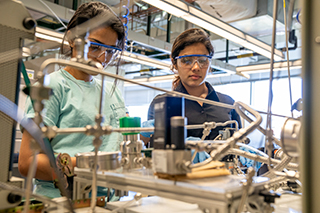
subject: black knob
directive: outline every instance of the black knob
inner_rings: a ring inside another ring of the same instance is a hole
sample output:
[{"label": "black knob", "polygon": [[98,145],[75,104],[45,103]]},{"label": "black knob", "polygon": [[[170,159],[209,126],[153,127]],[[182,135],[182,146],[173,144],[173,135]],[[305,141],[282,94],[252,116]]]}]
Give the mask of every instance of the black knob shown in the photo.
[{"label": "black knob", "polygon": [[19,195],[10,193],[7,198],[7,200],[8,202],[13,204],[21,201],[22,197]]},{"label": "black knob", "polygon": [[32,18],[28,17],[29,18],[25,18],[23,21],[23,26],[28,30],[29,30],[33,29],[36,25],[36,21]]}]

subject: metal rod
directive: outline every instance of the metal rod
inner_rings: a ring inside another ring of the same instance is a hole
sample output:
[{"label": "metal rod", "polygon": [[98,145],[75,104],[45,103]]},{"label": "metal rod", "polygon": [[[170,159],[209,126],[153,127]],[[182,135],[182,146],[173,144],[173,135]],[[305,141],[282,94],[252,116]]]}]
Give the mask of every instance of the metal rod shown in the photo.
[{"label": "metal rod", "polygon": [[229,41],[227,38],[226,43],[226,59],[225,60],[227,64],[229,60]]},{"label": "metal rod", "polygon": [[[148,10],[147,22],[147,26],[146,35],[149,36],[150,36],[151,32],[151,12],[150,14]],[[151,4],[150,6],[149,4],[148,9],[151,8]]]},{"label": "metal rod", "polygon": [[[290,109],[291,109],[292,105],[293,105],[292,101],[292,97],[291,82],[290,72],[289,57],[288,40],[288,27],[286,15],[286,11],[285,0],[283,0],[284,19],[285,29],[285,37],[286,47],[287,63],[288,78],[289,88],[290,105]],[[294,111],[290,110],[291,111],[291,117],[293,117],[293,112]]]},{"label": "metal rod", "polygon": [[58,134],[62,134],[77,133],[84,133],[88,130],[84,127],[80,127],[76,128],[68,128],[62,129],[58,128],[57,130],[54,131]]},{"label": "metal rod", "polygon": [[94,213],[94,210],[96,205],[97,189],[97,165],[98,157],[97,155],[99,146],[95,146],[94,164],[92,174],[92,185],[91,200],[91,204],[90,209],[91,207],[91,212]]},{"label": "metal rod", "polygon": [[73,10],[77,10],[78,6],[78,0],[73,0],[73,2],[72,6]]},{"label": "metal rod", "polygon": [[[274,0],[273,9],[273,26],[272,33],[271,52],[270,70],[269,85],[268,104],[266,130],[267,132],[266,137],[265,150],[269,152],[268,153],[271,159],[272,145],[272,140],[271,131],[272,127],[271,122],[271,111],[273,96],[273,92],[272,88],[273,82],[273,74],[274,58],[275,44],[276,28],[277,12],[278,4],[278,0]],[[271,162],[269,160],[268,167],[269,171],[273,170],[272,169],[271,166]]]},{"label": "metal rod", "polygon": [[[270,159],[271,163],[275,165],[277,165],[281,163],[281,162],[282,161],[278,160],[272,158],[269,158],[261,156],[251,153],[238,149],[232,148],[228,150],[227,154],[231,154],[240,155],[244,157],[248,158],[252,160],[257,161],[264,163],[268,163],[269,159]],[[299,169],[299,165],[295,163],[290,163],[285,167],[288,169],[297,170]]]},{"label": "metal rod", "polygon": [[40,69],[43,73],[47,73],[47,67],[51,64],[58,64],[68,66],[66,65],[73,67],[90,74],[99,74],[103,75],[120,80],[127,82],[145,87],[156,90],[161,91],[173,96],[178,97],[183,97],[186,99],[196,101],[201,101],[201,102],[216,106],[230,109],[234,109],[234,105],[224,104],[226,103],[217,102],[206,99],[201,98],[174,91],[171,91],[148,85],[131,80],[118,75],[98,70],[98,69],[88,65],[73,61],[66,60],[60,59],[49,59],[45,61],[41,65]]},{"label": "metal rod", "polygon": [[166,41],[170,43],[170,38],[171,34],[170,36],[171,30],[171,17],[172,15],[168,13],[167,14],[167,28],[166,37]]}]

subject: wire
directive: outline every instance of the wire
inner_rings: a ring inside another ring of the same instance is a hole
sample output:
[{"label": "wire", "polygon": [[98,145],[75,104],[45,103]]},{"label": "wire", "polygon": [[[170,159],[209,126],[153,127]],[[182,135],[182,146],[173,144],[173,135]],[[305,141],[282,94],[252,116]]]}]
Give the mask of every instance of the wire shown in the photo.
[{"label": "wire", "polygon": [[[130,0],[127,0],[127,5],[123,5],[123,8],[127,9],[126,10],[126,14],[122,16],[122,17],[126,19],[125,24],[124,22],[125,32],[125,41],[128,41],[128,25],[129,19],[128,17],[130,13],[129,10],[129,6]],[[127,47],[127,42],[125,42],[125,49],[127,49],[128,45]]]},{"label": "wire", "polygon": [[300,20],[299,20],[301,9],[300,9],[297,14],[296,17],[297,22],[301,24]]}]

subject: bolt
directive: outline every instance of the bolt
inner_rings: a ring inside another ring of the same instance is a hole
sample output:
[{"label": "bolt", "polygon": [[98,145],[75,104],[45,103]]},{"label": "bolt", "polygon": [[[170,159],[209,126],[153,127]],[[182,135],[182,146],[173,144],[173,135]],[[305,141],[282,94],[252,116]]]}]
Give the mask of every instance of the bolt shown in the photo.
[{"label": "bolt", "polygon": [[318,36],[315,38],[315,42],[319,44],[320,42],[320,36]]},{"label": "bolt", "polygon": [[206,213],[210,213],[210,210],[206,208],[202,210],[204,211],[202,212]]},{"label": "bolt", "polygon": [[231,199],[233,198],[231,197],[233,197],[231,193],[227,193],[229,194],[226,194],[226,198]]}]

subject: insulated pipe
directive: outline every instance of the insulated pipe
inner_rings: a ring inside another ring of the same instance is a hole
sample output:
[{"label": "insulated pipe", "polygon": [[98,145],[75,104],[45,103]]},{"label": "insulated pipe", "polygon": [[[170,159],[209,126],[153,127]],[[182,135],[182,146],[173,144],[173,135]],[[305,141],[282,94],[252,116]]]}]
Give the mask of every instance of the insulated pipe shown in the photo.
[{"label": "insulated pipe", "polygon": [[[231,154],[240,155],[244,157],[248,158],[252,160],[258,161],[266,164],[267,163],[269,158],[260,156],[252,153],[247,152],[242,150],[232,148],[228,150],[228,154]],[[299,165],[294,163],[288,163],[287,168],[288,169],[294,170],[298,170],[299,169]],[[271,163],[276,165],[281,163],[281,161],[280,160],[272,159],[271,157]]]}]

